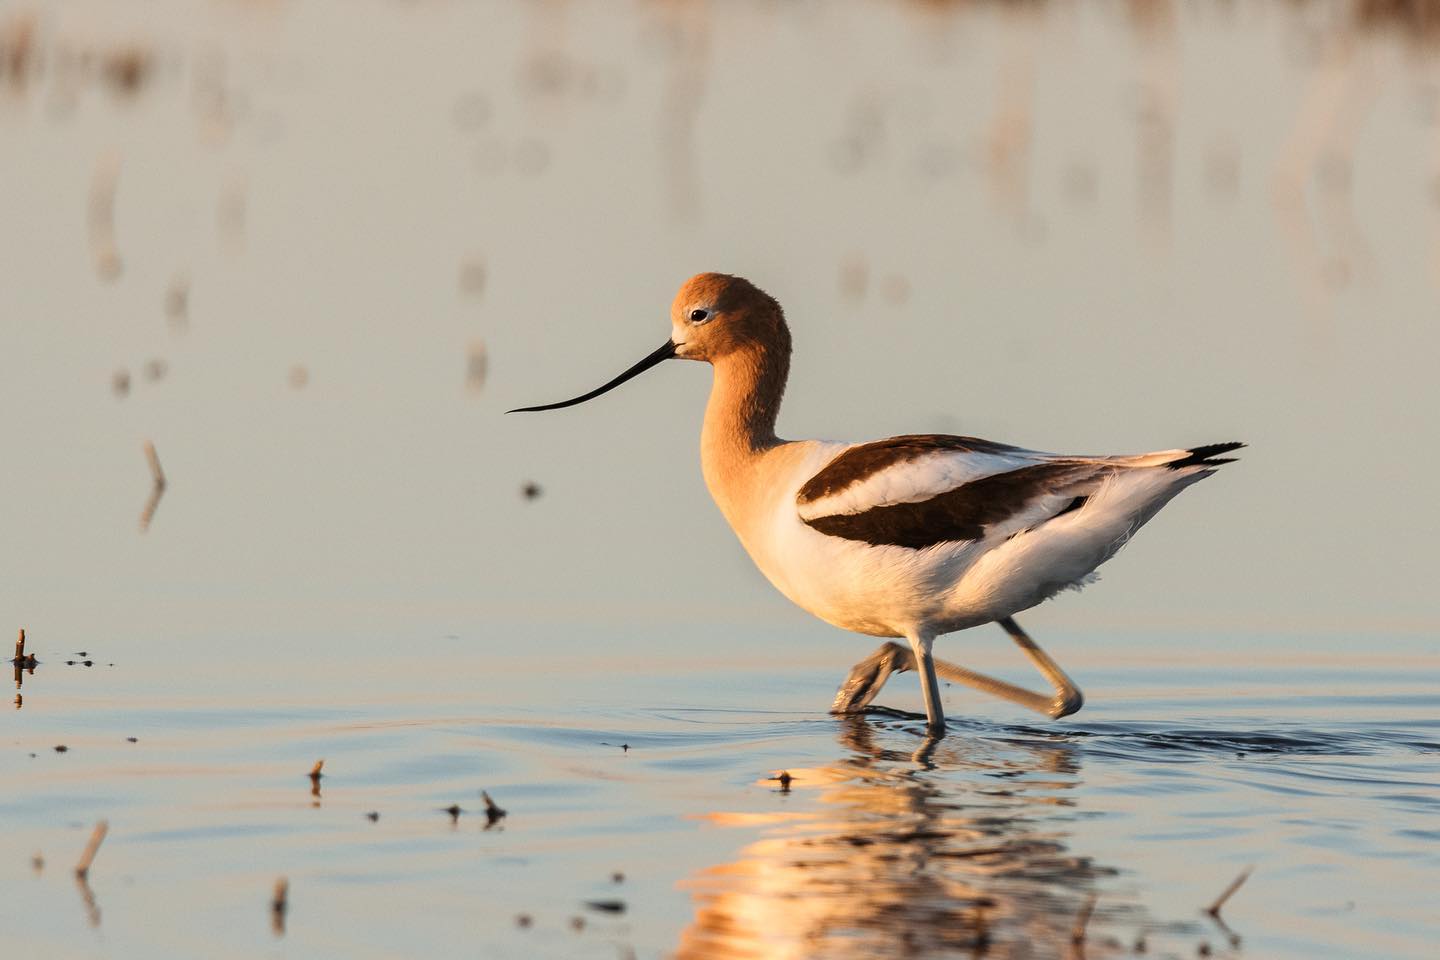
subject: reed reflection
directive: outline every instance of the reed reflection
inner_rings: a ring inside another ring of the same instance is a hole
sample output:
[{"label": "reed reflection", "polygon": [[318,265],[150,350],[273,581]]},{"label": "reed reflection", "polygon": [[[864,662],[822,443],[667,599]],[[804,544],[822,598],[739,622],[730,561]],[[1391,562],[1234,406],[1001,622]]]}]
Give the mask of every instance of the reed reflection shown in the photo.
[{"label": "reed reflection", "polygon": [[[1116,905],[1109,895],[1092,923],[1088,942],[1073,943],[1077,917],[1092,900],[1097,879],[1115,873],[1070,850],[1065,839],[1074,804],[1067,795],[1079,782],[1080,767],[1072,746],[1064,741],[950,739],[918,758],[904,748],[909,737],[864,718],[852,718],[839,737],[849,756],[830,766],[791,771],[791,792],[819,791],[819,810],[759,815],[770,834],[745,848],[735,861],[707,868],[687,882],[695,900],[695,918],[683,933],[676,955],[681,958],[796,958],[1100,956],[1125,951],[1115,939],[1094,931],[1132,913],[1131,930],[1140,917],[1137,908]],[[757,816],[709,814],[711,823],[755,825]]]}]

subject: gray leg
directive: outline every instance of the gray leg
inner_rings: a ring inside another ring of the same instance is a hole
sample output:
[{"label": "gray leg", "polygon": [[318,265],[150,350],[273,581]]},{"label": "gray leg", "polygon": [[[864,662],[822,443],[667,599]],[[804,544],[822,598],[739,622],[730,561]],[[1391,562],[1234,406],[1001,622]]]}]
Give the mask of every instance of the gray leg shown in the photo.
[{"label": "gray leg", "polygon": [[1023,652],[1055,689],[1055,695],[1041,711],[1056,719],[1073,714],[1083,707],[1084,699],[1080,690],[1064,672],[1029,636],[1013,618],[1007,617],[997,621]]},{"label": "gray leg", "polygon": [[945,733],[945,723],[935,665],[932,654],[933,635],[916,631],[911,633],[908,637],[920,677],[927,718],[927,735],[933,738],[943,737]]},{"label": "gray leg", "polygon": [[[1082,693],[1066,675],[1010,617],[999,622],[1026,655],[1055,688],[1054,697],[1048,697],[938,659],[932,659],[935,674],[939,676],[1005,699],[1053,718],[1067,716],[1079,710],[1083,703]],[[860,712],[874,700],[891,673],[898,673],[916,669],[917,660],[913,651],[893,642],[887,642],[853,668],[837,692],[831,712],[839,714]]]}]

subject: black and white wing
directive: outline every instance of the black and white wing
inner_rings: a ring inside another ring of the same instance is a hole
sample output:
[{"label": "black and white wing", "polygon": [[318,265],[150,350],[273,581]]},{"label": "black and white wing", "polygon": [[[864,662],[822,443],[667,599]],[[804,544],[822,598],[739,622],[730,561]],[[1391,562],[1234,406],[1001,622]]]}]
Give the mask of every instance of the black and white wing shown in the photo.
[{"label": "black and white wing", "polygon": [[800,488],[796,499],[800,520],[820,533],[854,541],[919,549],[939,544],[1008,537],[1080,508],[1106,478],[1125,469],[1218,464],[1209,457],[1235,447],[1228,444],[1127,457],[1065,457],[967,437],[936,435],[908,435],[850,447],[839,454]]}]

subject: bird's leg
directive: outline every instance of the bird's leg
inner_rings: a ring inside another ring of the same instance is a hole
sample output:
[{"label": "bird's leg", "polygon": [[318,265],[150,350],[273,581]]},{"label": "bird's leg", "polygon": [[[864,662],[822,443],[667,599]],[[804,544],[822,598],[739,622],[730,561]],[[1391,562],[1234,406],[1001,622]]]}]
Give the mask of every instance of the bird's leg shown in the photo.
[{"label": "bird's leg", "polygon": [[920,673],[921,685],[927,716],[927,735],[932,738],[944,737],[945,731],[945,721],[942,708],[935,664],[932,654],[933,635],[916,631],[907,635],[916,664],[916,670]]},{"label": "bird's leg", "polygon": [[1077,712],[1083,704],[1083,695],[1061,668],[1025,633],[1013,619],[1007,617],[997,621],[1016,643],[1027,657],[1056,689],[1054,695],[1049,697],[1025,689],[1001,680],[939,660],[934,661],[936,672],[947,680],[962,683],[980,691],[1005,699],[1052,718],[1057,719]]},{"label": "bird's leg", "polygon": [[1073,714],[1083,707],[1084,699],[1080,690],[1052,658],[1046,654],[1012,618],[1006,617],[997,621],[1027,657],[1054,687],[1055,695],[1046,709],[1040,710],[1056,719]]},{"label": "bird's leg", "polygon": [[[1056,719],[1075,713],[1083,704],[1083,695],[1061,668],[1010,618],[1003,618],[999,623],[1040,671],[1055,686],[1055,695],[1048,697],[940,659],[932,659],[935,672],[941,678],[966,685]],[[837,692],[831,712],[839,714],[860,712],[874,700],[890,675],[916,669],[915,653],[890,640],[869,657],[854,666]]]}]

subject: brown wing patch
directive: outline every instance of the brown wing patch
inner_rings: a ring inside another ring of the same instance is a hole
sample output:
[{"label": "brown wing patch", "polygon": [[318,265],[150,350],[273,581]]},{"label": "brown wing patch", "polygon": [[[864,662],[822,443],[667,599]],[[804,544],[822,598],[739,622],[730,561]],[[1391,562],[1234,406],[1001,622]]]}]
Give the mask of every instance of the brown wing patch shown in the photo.
[{"label": "brown wing patch", "polygon": [[[825,516],[803,521],[821,533],[876,545],[892,545],[918,549],[946,542],[969,541],[983,538],[987,526],[1001,523],[1027,508],[1039,497],[1073,490],[1077,498],[1104,469],[1092,464],[1058,462],[1035,465],[978,479],[926,501],[882,506],[857,514]],[[1068,507],[1057,511],[1056,515],[1068,511]]]},{"label": "brown wing patch", "polygon": [[854,447],[843,452],[812,477],[798,492],[797,502],[802,505],[841,491],[853,484],[894,465],[904,463],[935,452],[1006,453],[1021,449],[1012,446],[971,437],[944,435],[903,435]]}]

